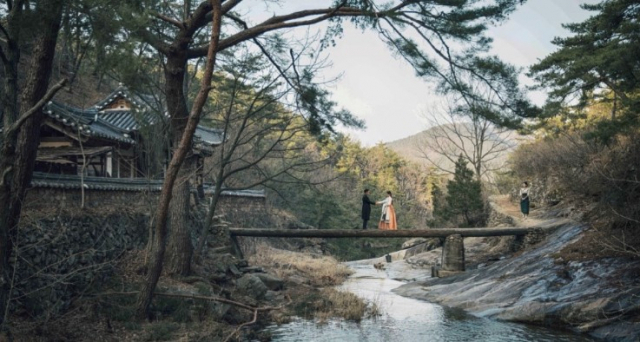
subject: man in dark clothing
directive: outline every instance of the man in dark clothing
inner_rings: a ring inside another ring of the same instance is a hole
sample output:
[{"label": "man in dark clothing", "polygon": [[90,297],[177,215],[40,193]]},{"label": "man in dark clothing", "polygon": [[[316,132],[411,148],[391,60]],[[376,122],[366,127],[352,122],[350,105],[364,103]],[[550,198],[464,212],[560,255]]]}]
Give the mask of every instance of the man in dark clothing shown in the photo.
[{"label": "man in dark clothing", "polygon": [[369,192],[369,189],[365,189],[364,194],[362,198],[362,212],[363,228],[361,229],[367,229],[367,224],[370,218],[371,210],[371,204],[376,205],[376,202],[370,200],[368,196]]}]

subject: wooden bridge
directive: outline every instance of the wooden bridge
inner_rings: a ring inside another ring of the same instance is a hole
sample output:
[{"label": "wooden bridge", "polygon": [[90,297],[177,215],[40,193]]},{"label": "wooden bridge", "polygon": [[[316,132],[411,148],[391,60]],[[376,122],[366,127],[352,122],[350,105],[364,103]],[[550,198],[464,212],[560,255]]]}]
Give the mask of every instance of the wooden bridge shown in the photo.
[{"label": "wooden bridge", "polygon": [[360,238],[364,237],[371,238],[412,238],[416,237],[433,238],[437,237],[446,239],[442,248],[442,256],[441,269],[433,269],[433,276],[442,276],[465,271],[464,258],[464,237],[486,237],[507,236],[511,235],[520,237],[540,232],[540,228],[526,227],[505,227],[503,228],[437,228],[423,229],[383,230],[371,229],[367,230],[357,229],[342,230],[334,229],[260,229],[230,228],[229,233],[237,253],[241,253],[236,237],[240,236],[247,237],[269,237],[292,238]]}]

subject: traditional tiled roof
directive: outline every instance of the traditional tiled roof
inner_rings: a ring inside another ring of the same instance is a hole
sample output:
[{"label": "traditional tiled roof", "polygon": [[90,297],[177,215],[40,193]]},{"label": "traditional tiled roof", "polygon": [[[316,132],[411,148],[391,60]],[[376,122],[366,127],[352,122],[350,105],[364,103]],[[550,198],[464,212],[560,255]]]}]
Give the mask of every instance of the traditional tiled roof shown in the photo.
[{"label": "traditional tiled roof", "polygon": [[[84,110],[66,105],[58,102],[52,101],[45,106],[45,113],[52,119],[61,124],[86,136],[93,136],[109,140],[131,144],[136,144],[136,141],[131,138],[131,132],[139,130],[142,126],[154,124],[158,119],[153,113],[145,111],[127,110],[117,110],[99,111],[95,108]],[[222,144],[223,131],[219,129],[210,128],[199,125],[196,130],[195,134],[196,142],[200,142],[213,146]]]},{"label": "traditional tiled roof", "polygon": [[223,141],[223,130],[210,128],[198,125],[195,132],[195,136],[203,142],[210,145],[220,145]]},{"label": "traditional tiled roof", "polygon": [[51,101],[45,106],[44,111],[50,118],[63,125],[76,131],[85,136],[92,136],[108,140],[130,144],[136,144],[135,140],[131,139],[127,131],[124,131],[104,121],[98,119],[98,112],[92,109],[84,110],[65,105],[55,101]]},{"label": "traditional tiled roof", "polygon": [[[134,144],[136,142],[130,138],[130,133],[139,130],[142,126],[154,124],[160,120],[143,97],[133,94],[125,86],[120,86],[103,100],[86,110],[75,108],[56,102],[50,102],[45,109],[48,115],[67,126],[78,129],[85,135],[92,135],[107,139]],[[222,130],[210,128],[198,124],[195,134],[196,143],[202,143],[213,146],[221,144],[223,135]],[[106,109],[104,108],[120,97],[127,99],[137,109]]]},{"label": "traditional tiled roof", "polygon": [[82,179],[77,175],[67,175],[47,173],[34,172],[31,183],[31,187],[44,188],[80,189],[83,184],[85,189],[99,190],[140,191],[160,191],[162,187],[162,180],[150,180],[143,178],[113,178],[86,176]]},{"label": "traditional tiled roof", "polygon": [[132,92],[122,84],[117,88],[103,100],[97,103],[92,107],[94,110],[101,111],[103,110],[114,101],[119,98],[123,98],[127,100],[135,107],[141,110],[150,110],[149,101],[153,101],[153,99],[147,98],[149,96],[141,96]]},{"label": "traditional tiled roof", "polygon": [[[153,180],[142,178],[113,178],[86,176],[82,179],[77,175],[68,175],[34,172],[32,177],[31,186],[37,188],[79,189],[84,185],[84,189],[109,191],[147,191],[156,192],[162,190],[163,180]],[[229,196],[264,198],[265,194],[263,190],[239,190],[229,191],[223,190],[222,195]],[[204,184],[205,193],[211,193],[215,190],[215,186],[211,184]]]},{"label": "traditional tiled roof", "polygon": [[[51,101],[44,107],[44,111],[49,118],[64,126],[69,128],[86,136],[92,136],[108,140],[130,144],[136,144],[136,141],[131,138],[131,132],[139,130],[142,126],[152,124],[157,122],[157,116],[151,112],[144,110],[140,111],[132,110],[111,110],[99,111],[100,106],[105,106],[109,104],[108,98],[88,109],[80,109],[55,101]],[[212,146],[219,145],[223,142],[223,130],[198,125],[196,129],[195,136],[196,144],[199,142]],[[116,95],[123,91],[120,87],[117,92],[111,93]],[[2,132],[2,123],[0,120],[0,132]]]},{"label": "traditional tiled roof", "polygon": [[140,129],[141,126],[152,124],[158,121],[154,119],[154,115],[148,112],[133,112],[129,110],[109,110],[111,111],[100,112],[97,119],[104,121],[124,131],[129,132]]},{"label": "traditional tiled roof", "polygon": [[[264,190],[223,190],[221,195],[229,196],[246,197],[250,197],[265,198],[265,194]],[[204,188],[205,194],[212,194],[215,190],[215,186],[206,184],[205,183]]]}]

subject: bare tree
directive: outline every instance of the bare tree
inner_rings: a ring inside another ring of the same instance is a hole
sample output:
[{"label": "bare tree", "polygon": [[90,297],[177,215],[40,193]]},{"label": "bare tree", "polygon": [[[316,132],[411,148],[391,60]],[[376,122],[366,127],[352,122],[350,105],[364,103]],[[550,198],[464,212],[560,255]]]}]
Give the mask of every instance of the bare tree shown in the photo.
[{"label": "bare tree", "polygon": [[453,97],[448,97],[441,102],[439,107],[433,108],[422,115],[429,123],[430,128],[426,130],[417,142],[415,147],[421,157],[434,167],[443,172],[453,174],[455,164],[461,154],[471,165],[479,180],[490,180],[492,173],[503,166],[505,153],[515,146],[512,140],[513,131],[498,127],[485,118],[479,115],[467,106],[462,106]]},{"label": "bare tree", "polygon": [[[327,177],[316,177],[312,179],[305,176],[324,167],[333,159],[333,155],[321,156],[311,151],[315,137],[309,133],[310,124],[301,113],[295,102],[287,104],[286,98],[295,93],[294,85],[283,81],[282,76],[269,71],[269,61],[262,57],[248,55],[236,64],[225,66],[225,76],[216,82],[222,91],[216,97],[214,112],[207,116],[214,126],[223,127],[223,144],[216,149],[214,163],[210,168],[215,187],[206,218],[204,228],[195,252],[196,260],[202,252],[222,191],[232,191],[250,189],[260,185],[272,187],[274,183],[300,183],[315,185],[328,181]],[[289,67],[293,69],[295,61],[301,56],[295,56]],[[277,77],[269,77],[273,73]],[[361,122],[355,122],[359,127]]]}]

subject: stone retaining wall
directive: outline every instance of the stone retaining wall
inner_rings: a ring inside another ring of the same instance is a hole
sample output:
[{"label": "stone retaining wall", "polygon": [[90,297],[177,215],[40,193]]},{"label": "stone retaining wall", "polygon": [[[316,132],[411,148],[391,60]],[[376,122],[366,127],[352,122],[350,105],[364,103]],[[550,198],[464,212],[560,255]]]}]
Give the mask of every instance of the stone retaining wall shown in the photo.
[{"label": "stone retaining wall", "polygon": [[[46,317],[50,314],[64,312],[78,296],[97,284],[103,284],[111,278],[117,260],[127,251],[144,247],[148,238],[150,219],[158,199],[158,192],[85,190],[85,210],[80,209],[82,194],[76,189],[32,188],[27,193],[18,234],[17,253],[12,260],[18,266],[12,295],[14,312],[19,315]],[[216,213],[224,215],[225,220],[236,226],[243,226],[265,213],[265,197],[222,196]],[[200,218],[190,224],[194,227],[194,237],[201,229],[203,210],[201,205],[193,214]]]},{"label": "stone retaining wall", "polygon": [[[17,267],[12,303],[16,313],[32,316],[46,316],[64,311],[68,308],[74,298],[96,284],[102,284],[110,278],[114,269],[116,260],[128,250],[144,247],[147,237],[149,216],[123,208],[122,210],[98,217],[95,211],[89,211],[85,214],[71,213],[67,212],[32,220],[24,220],[19,229],[16,258],[11,258]],[[22,216],[28,218],[29,210]]]},{"label": "stone retaining wall", "polygon": [[[152,213],[158,201],[159,192],[105,190],[88,189],[84,193],[85,208],[114,208],[123,207],[141,212]],[[48,188],[30,188],[27,193],[24,210],[66,209],[80,208],[82,201],[82,194],[80,190],[76,189]],[[232,222],[242,220],[248,220],[253,213],[258,214],[265,210],[265,198],[222,194],[218,204],[217,212],[225,216],[227,221]]]}]

